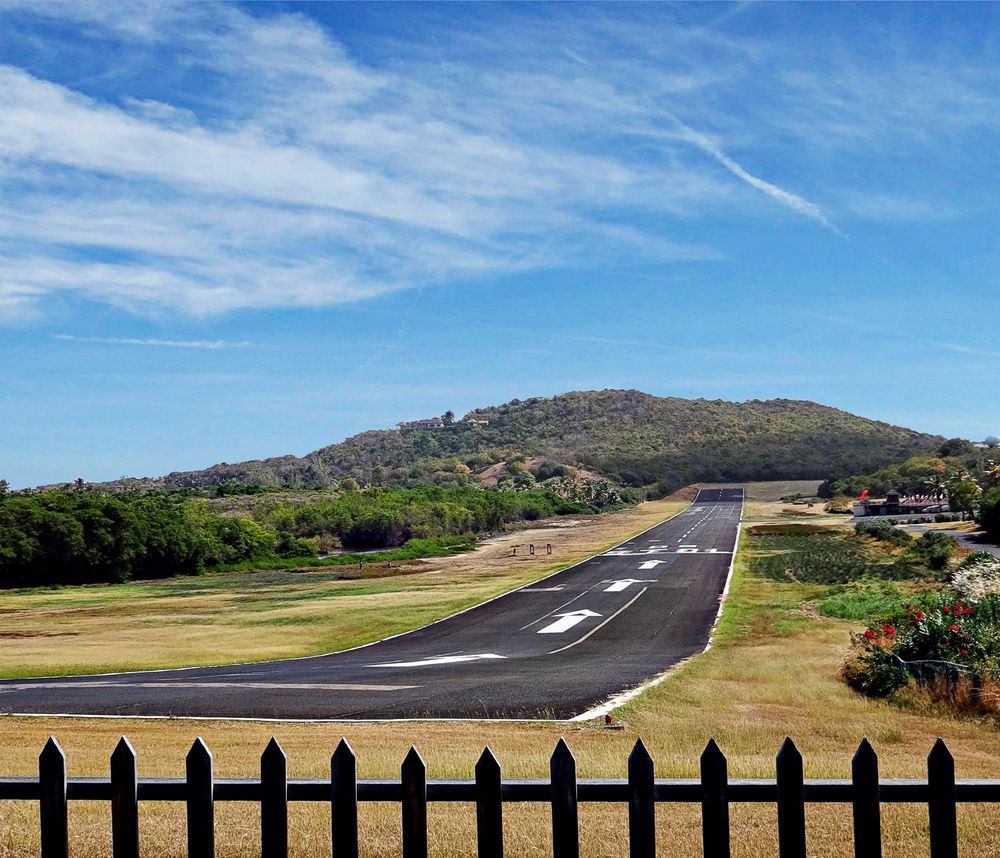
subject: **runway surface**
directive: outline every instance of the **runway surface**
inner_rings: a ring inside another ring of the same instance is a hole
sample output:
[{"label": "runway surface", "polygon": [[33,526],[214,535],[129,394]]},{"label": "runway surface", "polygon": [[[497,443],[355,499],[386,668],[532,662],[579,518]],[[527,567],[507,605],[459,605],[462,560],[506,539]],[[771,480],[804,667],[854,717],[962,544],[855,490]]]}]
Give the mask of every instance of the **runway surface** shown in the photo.
[{"label": "runway surface", "polygon": [[414,632],[354,650],[307,658],[243,665],[82,677],[0,681],[0,713],[30,714],[129,715],[325,719],[468,718],[569,718],[588,710],[616,694],[639,684],[706,647],[735,549],[743,501],[742,488],[702,490],[690,508],[621,545],[541,581]]}]

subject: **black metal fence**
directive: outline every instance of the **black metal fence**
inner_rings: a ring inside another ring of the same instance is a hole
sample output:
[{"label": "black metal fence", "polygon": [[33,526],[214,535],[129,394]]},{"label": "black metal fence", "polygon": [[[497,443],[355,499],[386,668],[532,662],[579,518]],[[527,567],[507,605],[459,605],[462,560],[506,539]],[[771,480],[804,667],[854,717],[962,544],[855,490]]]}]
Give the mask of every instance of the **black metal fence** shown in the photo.
[{"label": "black metal fence", "polygon": [[865,739],[853,758],[851,780],[804,780],[802,755],[788,738],[776,757],[776,779],[730,780],[725,756],[713,739],[700,757],[700,779],[654,779],[654,762],[640,739],[628,758],[628,779],[577,779],[575,759],[565,741],[560,739],[551,758],[549,779],[503,781],[500,763],[487,747],[476,764],[474,780],[427,780],[425,763],[413,747],[403,761],[399,781],[357,780],[356,756],[343,739],[332,756],[330,780],[288,780],[286,755],[273,738],[262,753],[259,779],[215,779],[211,752],[199,737],[186,758],[186,779],[139,779],[133,746],[123,737],[110,758],[110,778],[67,778],[65,754],[53,737],[40,753],[38,778],[0,778],[0,800],[29,801],[40,804],[41,858],[68,858],[68,805],[75,800],[111,802],[113,858],[136,858],[140,853],[138,816],[140,802],[162,801],[186,803],[188,858],[213,858],[215,802],[259,802],[262,858],[286,858],[288,851],[288,802],[322,802],[331,807],[332,858],[358,858],[358,802],[387,802],[401,805],[403,858],[426,858],[428,847],[427,804],[432,801],[475,804],[479,858],[501,858],[504,854],[503,805],[508,802],[540,803],[551,808],[553,858],[576,858],[579,854],[578,803],[583,802],[627,804],[630,858],[652,858],[656,853],[656,803],[687,803],[701,806],[704,855],[708,858],[729,858],[731,803],[776,803],[779,858],[806,858],[805,803],[840,803],[852,806],[855,858],[878,858],[882,855],[881,810],[882,803],[926,804],[929,813],[930,858],[958,858],[957,802],[1000,802],[1000,781],[956,781],[952,755],[940,738],[929,753],[926,780],[879,780],[877,754]]}]

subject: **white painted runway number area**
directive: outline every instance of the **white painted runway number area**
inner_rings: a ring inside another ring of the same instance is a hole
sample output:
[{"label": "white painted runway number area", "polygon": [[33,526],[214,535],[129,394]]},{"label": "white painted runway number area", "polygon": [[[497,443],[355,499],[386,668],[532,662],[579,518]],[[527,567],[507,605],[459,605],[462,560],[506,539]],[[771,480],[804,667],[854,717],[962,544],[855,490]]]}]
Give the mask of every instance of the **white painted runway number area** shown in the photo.
[{"label": "white painted runway number area", "polygon": [[337,719],[493,718],[568,719],[598,712],[602,702],[617,699],[706,647],[731,567],[743,504],[742,489],[703,489],[692,507],[611,549],[529,585],[412,632],[344,652],[283,661],[88,677],[0,680],[0,714],[56,714],[111,717],[185,717],[324,720]]}]

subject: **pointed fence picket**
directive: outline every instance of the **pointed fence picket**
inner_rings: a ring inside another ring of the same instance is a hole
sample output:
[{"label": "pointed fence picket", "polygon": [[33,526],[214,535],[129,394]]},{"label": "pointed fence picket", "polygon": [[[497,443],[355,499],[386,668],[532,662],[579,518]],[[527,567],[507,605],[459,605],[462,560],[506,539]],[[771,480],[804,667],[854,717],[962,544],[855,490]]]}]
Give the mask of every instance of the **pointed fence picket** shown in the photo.
[{"label": "pointed fence picket", "polygon": [[[702,806],[702,854],[708,858],[730,858],[730,806],[735,803],[772,803],[777,807],[779,858],[804,858],[807,854],[806,803],[848,803],[852,808],[855,858],[882,858],[881,806],[886,803],[925,804],[928,810],[930,858],[958,858],[957,804],[1000,802],[1000,780],[956,781],[954,757],[939,738],[928,756],[926,780],[880,780],[878,755],[867,740],[862,741],[851,762],[850,780],[806,780],[802,755],[790,738],[784,741],[775,760],[775,779],[730,780],[723,750],[711,739],[701,756],[699,779],[655,779],[653,758],[640,739],[629,755],[626,780],[578,779],[574,754],[561,738],[551,758],[548,780],[503,780],[500,762],[488,747],[476,763],[474,780],[428,780],[426,764],[414,746],[404,758],[398,781],[358,780],[356,755],[344,739],[331,757],[330,780],[289,780],[287,756],[274,738],[262,752],[259,779],[215,779],[211,752],[201,739],[195,740],[186,758],[186,776],[182,779],[139,779],[137,754],[124,737],[111,755],[109,779],[68,779],[66,755],[53,737],[40,752],[37,778],[0,778],[0,801],[33,801],[39,806],[41,858],[69,858],[69,805],[78,800],[110,802],[113,858],[139,858],[139,805],[145,801],[184,802],[187,813],[187,853],[190,858],[215,857],[215,802],[259,802],[261,858],[287,858],[289,851],[288,802],[329,802],[332,858],[359,858],[358,802],[391,802],[400,805],[403,858],[428,858],[428,802],[463,802],[475,806],[478,858],[504,858],[503,804],[513,802],[547,804],[551,813],[553,858],[579,858],[579,803],[619,803],[626,807],[630,858],[653,858],[656,854],[656,803],[688,803]],[[811,852],[824,851],[824,844],[813,844]],[[670,853],[670,844],[661,845],[661,855]]]}]

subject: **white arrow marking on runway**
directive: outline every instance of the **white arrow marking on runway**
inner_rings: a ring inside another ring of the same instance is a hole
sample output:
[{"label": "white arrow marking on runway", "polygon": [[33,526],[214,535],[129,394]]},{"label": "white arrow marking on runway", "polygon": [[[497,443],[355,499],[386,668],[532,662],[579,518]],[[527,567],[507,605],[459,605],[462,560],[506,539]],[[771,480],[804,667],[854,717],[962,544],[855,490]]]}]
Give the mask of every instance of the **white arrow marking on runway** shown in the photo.
[{"label": "white arrow marking on runway", "polygon": [[601,616],[601,614],[585,609],[575,611],[558,615],[560,619],[553,623],[539,630],[538,634],[553,634],[565,632],[584,620],[589,617],[596,617]]},{"label": "white arrow marking on runway", "polygon": [[666,563],[666,561],[658,560],[651,560],[642,563],[639,567],[640,570],[647,570],[655,568],[657,565]]},{"label": "white arrow marking on runway", "polygon": [[478,660],[503,659],[508,658],[505,656],[494,654],[485,653],[482,654],[456,655],[426,658],[418,661],[375,664],[367,667],[417,667],[466,662]]},{"label": "white arrow marking on runway", "polygon": [[[648,579],[623,579],[619,580],[611,581],[611,586],[605,588],[604,592],[620,592],[625,590],[633,584],[642,583],[651,583]],[[664,561],[655,561],[659,563]]]}]

